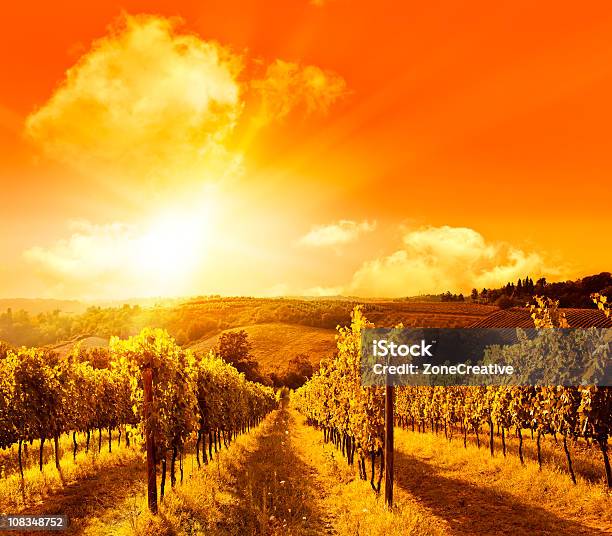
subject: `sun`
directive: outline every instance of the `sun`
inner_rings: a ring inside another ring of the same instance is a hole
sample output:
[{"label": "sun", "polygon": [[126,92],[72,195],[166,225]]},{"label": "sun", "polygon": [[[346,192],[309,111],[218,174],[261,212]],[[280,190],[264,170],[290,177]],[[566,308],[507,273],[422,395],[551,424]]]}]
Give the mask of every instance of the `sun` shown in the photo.
[{"label": "sun", "polygon": [[161,292],[186,288],[204,259],[210,247],[213,236],[211,213],[206,210],[184,212],[171,211],[155,217],[146,227],[143,233],[135,239],[133,255],[134,264],[137,271]]}]

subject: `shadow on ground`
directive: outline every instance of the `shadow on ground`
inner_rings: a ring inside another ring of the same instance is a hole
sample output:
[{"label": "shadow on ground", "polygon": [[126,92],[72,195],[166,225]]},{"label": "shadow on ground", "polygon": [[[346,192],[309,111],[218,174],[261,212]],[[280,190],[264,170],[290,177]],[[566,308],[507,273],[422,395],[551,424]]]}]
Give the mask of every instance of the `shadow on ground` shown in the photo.
[{"label": "shadow on ground", "polygon": [[[95,475],[70,484],[46,498],[42,504],[28,508],[20,513],[27,514],[66,515],[70,523],[68,530],[60,534],[79,534],[91,519],[101,517],[108,513],[116,510],[118,504],[131,494],[144,492],[145,469],[142,461],[135,460],[130,463],[102,470]],[[33,532],[19,532],[25,534],[40,535],[40,531]],[[138,486],[138,481],[142,482],[142,491]]]},{"label": "shadow on ground", "polygon": [[434,514],[448,522],[454,534],[462,535],[535,535],[599,535],[610,534],[574,521],[561,518],[543,508],[522,503],[510,495],[478,486],[466,481],[443,476],[435,466],[401,452],[395,451],[395,469],[396,484],[411,494]]}]

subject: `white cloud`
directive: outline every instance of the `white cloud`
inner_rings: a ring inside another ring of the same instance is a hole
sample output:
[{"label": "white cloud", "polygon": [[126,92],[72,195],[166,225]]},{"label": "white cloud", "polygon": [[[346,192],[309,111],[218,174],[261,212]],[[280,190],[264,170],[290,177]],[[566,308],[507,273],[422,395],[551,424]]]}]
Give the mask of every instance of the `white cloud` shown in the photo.
[{"label": "white cloud", "polygon": [[207,248],[206,223],[203,218],[186,215],[159,219],[145,227],[116,222],[98,225],[85,221],[74,221],[69,224],[70,236],[45,247],[37,246],[24,251],[24,258],[35,267],[40,278],[47,284],[50,295],[113,299],[124,297],[172,295],[182,294],[189,291],[190,276],[198,267]]},{"label": "white cloud", "polygon": [[25,251],[24,256],[27,260],[45,267],[51,273],[55,274],[60,278],[68,277],[72,280],[88,280],[92,278],[100,278],[111,272],[119,271],[130,250],[130,246],[136,238],[136,228],[120,223],[113,223],[101,225],[95,225],[88,222],[79,220],[70,222],[69,227],[72,232],[69,238],[59,240],[50,248],[35,246]]},{"label": "white cloud", "polygon": [[322,247],[336,246],[348,243],[354,241],[362,234],[374,231],[376,227],[376,222],[371,222],[365,221],[361,222],[357,222],[350,220],[340,220],[338,222],[326,225],[319,225],[314,227],[304,236],[299,241],[300,244],[309,246]]},{"label": "white cloud", "polygon": [[241,58],[215,42],[206,42],[193,35],[179,33],[175,21],[155,16],[126,16],[108,35],[93,43],[92,47],[66,74],[66,78],[47,102],[27,118],[26,133],[49,156],[79,169],[85,177],[93,177],[116,184],[125,181],[142,186],[153,184],[170,186],[219,178],[236,172],[240,166],[241,156],[227,149],[226,143],[243,109],[237,77],[241,69]]},{"label": "white cloud", "polygon": [[537,276],[545,272],[549,274],[555,271],[545,266],[545,261],[539,253],[526,251],[503,242],[487,242],[481,234],[471,228],[443,227],[426,227],[410,231],[405,234],[402,248],[389,255],[367,261],[357,270],[345,291],[353,295],[394,297],[430,293],[438,293],[448,290],[465,292],[472,288],[494,287],[527,275]]}]

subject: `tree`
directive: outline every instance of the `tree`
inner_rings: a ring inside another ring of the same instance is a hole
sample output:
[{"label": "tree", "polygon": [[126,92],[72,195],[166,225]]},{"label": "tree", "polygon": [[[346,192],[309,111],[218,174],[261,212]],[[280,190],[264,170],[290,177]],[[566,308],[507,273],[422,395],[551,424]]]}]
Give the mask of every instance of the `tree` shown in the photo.
[{"label": "tree", "polygon": [[240,372],[244,373],[246,378],[251,381],[259,381],[261,378],[258,368],[258,363],[254,360],[252,360],[250,355],[251,345],[246,331],[241,330],[236,332],[225,332],[220,335],[216,353],[225,361],[231,364]]},{"label": "tree", "polygon": [[543,277],[538,279],[536,283],[534,288],[534,292],[537,294],[542,294],[547,284],[546,278],[544,277]]},{"label": "tree", "polygon": [[205,318],[199,321],[191,323],[188,329],[187,334],[187,339],[190,341],[195,341],[201,338],[208,333],[212,332],[217,326],[217,323],[213,320],[209,318]]},{"label": "tree", "polygon": [[475,288],[473,288],[471,292],[471,297],[472,301],[477,301],[478,299],[478,290]]},{"label": "tree", "polygon": [[506,309],[512,307],[514,304],[512,298],[504,294],[497,299],[495,303],[498,307],[502,309]]},{"label": "tree", "polygon": [[311,378],[314,372],[314,369],[306,354],[301,353],[297,355],[289,361],[285,375],[282,383],[286,386],[290,388],[296,389],[300,387]]},{"label": "tree", "polygon": [[234,332],[225,332],[220,335],[218,345],[218,355],[227,362],[233,364],[247,360],[250,355],[251,345],[246,331],[241,330]]}]

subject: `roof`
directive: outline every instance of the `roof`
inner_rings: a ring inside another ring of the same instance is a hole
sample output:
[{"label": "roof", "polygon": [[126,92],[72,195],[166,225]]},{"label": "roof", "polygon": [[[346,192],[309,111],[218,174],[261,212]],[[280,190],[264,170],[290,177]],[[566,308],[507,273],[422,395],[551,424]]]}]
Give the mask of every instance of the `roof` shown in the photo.
[{"label": "roof", "polygon": [[[495,312],[477,321],[469,326],[471,328],[533,328],[534,324],[530,314],[529,308],[515,307],[510,309],[500,310]],[[612,318],[608,318],[602,311],[595,309],[564,308],[559,310],[564,312],[570,327],[587,328],[587,327],[608,328],[612,328]]]}]

